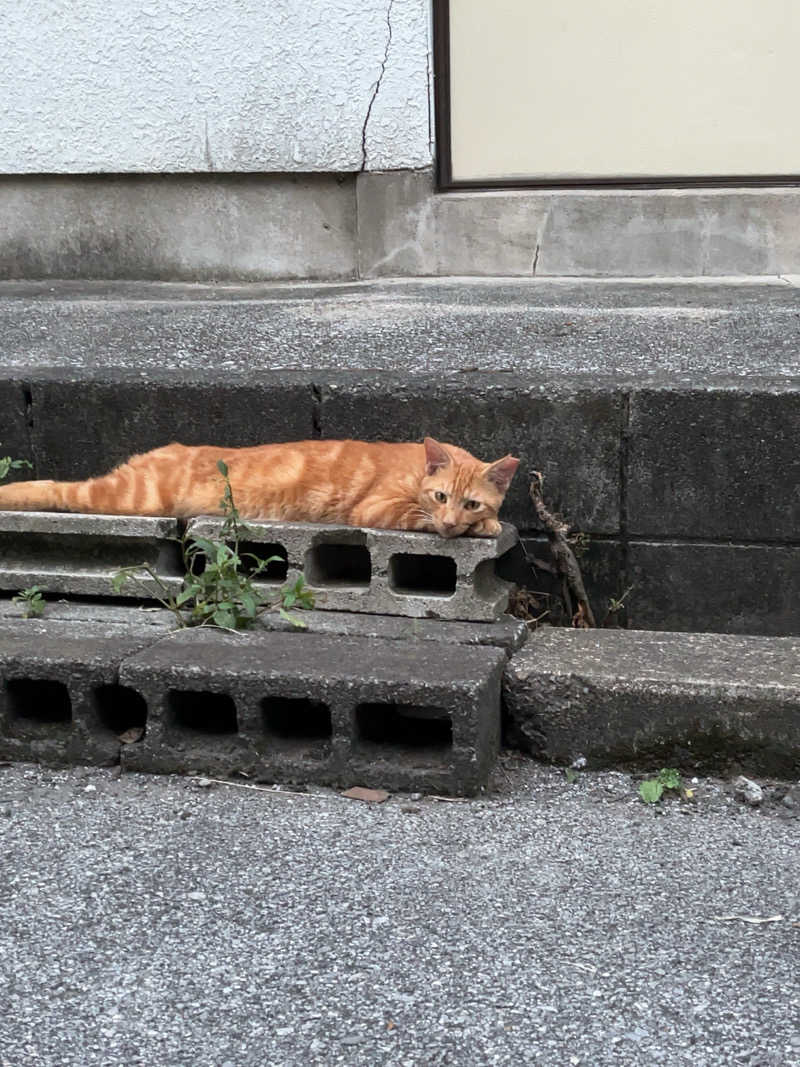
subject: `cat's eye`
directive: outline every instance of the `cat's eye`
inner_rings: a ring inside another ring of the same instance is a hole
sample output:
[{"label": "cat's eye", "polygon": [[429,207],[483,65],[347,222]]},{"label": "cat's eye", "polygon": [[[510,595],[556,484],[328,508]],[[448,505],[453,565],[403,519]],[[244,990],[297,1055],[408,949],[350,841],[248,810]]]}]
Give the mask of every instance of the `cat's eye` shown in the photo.
[{"label": "cat's eye", "polygon": [[434,494],[435,500],[439,503],[446,503],[447,499],[447,494],[441,491],[436,491]]},{"label": "cat's eye", "polygon": [[463,507],[467,510],[476,510],[481,507],[481,502],[476,500],[469,499],[464,502]]}]

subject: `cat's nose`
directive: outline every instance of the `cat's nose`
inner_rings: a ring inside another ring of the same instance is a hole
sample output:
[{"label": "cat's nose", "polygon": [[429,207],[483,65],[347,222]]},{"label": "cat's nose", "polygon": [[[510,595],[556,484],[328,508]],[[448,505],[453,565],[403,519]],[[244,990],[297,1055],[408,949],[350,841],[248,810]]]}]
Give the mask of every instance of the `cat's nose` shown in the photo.
[{"label": "cat's nose", "polygon": [[444,531],[449,532],[456,528],[457,524],[454,522],[442,522],[442,527]]}]

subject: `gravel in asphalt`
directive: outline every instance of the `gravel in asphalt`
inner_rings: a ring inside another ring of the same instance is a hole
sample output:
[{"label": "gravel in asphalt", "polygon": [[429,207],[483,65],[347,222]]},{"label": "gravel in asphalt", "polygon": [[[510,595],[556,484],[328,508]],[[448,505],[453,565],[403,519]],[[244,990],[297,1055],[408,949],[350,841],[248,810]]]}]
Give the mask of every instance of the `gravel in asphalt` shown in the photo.
[{"label": "gravel in asphalt", "polygon": [[406,795],[369,805],[320,789],[298,794],[177,777],[118,776],[118,769],[51,770],[24,764],[0,767],[0,989],[0,1066],[5,1067],[241,1067],[275,1065],[639,1065],[789,1067],[800,1063],[800,787],[763,781],[764,800],[758,808],[736,799],[732,783],[697,781],[693,798],[646,806],[637,795],[638,780],[619,773],[574,775],[506,753],[490,794],[472,801],[452,802]]}]

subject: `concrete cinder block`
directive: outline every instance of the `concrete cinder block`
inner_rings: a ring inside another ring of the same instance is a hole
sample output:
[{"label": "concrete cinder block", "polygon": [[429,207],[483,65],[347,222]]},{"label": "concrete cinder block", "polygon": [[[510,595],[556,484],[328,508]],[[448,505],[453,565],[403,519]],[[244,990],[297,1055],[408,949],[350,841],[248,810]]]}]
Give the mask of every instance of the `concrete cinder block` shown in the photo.
[{"label": "concrete cinder block", "polygon": [[179,530],[177,520],[169,518],[125,517],[44,512],[0,512],[0,589],[14,591],[37,584],[44,592],[103,597],[156,595],[160,586],[143,572],[136,580],[126,583],[119,595],[112,591],[112,578],[123,568],[148,563],[168,589],[179,590],[183,570],[177,540]]},{"label": "concrete cinder block", "polygon": [[134,454],[162,446],[177,439],[188,445],[210,444],[228,447],[248,446],[307,438],[313,435],[313,393],[310,375],[287,372],[254,373],[233,379],[223,373],[196,370],[159,372],[150,369],[145,380],[131,371],[106,370],[90,377],[78,371],[50,373],[42,369],[32,381],[32,439],[41,477],[60,479],[81,479],[102,474]]},{"label": "concrete cinder block", "polygon": [[639,766],[650,771],[665,766],[720,772],[736,766],[751,773],[793,778],[800,774],[800,640],[714,634],[684,634],[621,630],[573,630],[541,629],[510,662],[503,681],[510,739],[541,758],[567,764],[583,755],[591,766]]},{"label": "concrete cinder block", "polygon": [[751,545],[633,541],[628,548],[628,579],[633,589],[627,601],[630,618],[637,627],[665,631],[714,631],[719,633],[781,636],[800,635],[800,545]]},{"label": "concrete cinder block", "polygon": [[628,458],[628,530],[632,536],[723,538],[734,540],[793,541],[800,530],[800,390],[785,382],[774,388],[753,385],[711,389],[641,389],[631,396]]},{"label": "concrete cinder block", "polygon": [[475,647],[465,657],[463,648],[436,644],[276,633],[237,635],[194,629],[178,633],[121,665],[120,683],[143,694],[149,709],[146,737],[121,752],[125,769],[167,772],[199,770],[220,774],[241,771],[267,779],[472,794],[485,784],[498,750],[500,678],[506,658],[500,649]]},{"label": "concrete cinder block", "polygon": [[[316,593],[318,609],[361,612],[435,619],[495,620],[505,612],[510,585],[495,575],[495,561],[517,541],[517,531],[506,523],[498,538],[461,537],[447,540],[434,534],[319,524],[262,522],[247,521],[246,541],[262,559],[276,554],[286,560],[271,583],[276,590],[302,572],[309,587]],[[191,520],[186,530],[190,536],[218,538],[221,524],[219,519],[205,517]]]},{"label": "concrete cinder block", "polygon": [[147,708],[140,695],[119,685],[117,675],[119,662],[153,642],[152,633],[133,627],[32,620],[0,621],[0,758],[35,761],[59,765],[77,763],[103,765],[117,763],[120,745],[119,736],[132,727],[144,726]]},{"label": "concrete cinder block", "polygon": [[321,403],[320,422],[323,436],[384,439],[388,425],[397,439],[418,440],[427,435],[460,444],[484,460],[493,460],[508,452],[521,457],[521,466],[512,483],[501,515],[520,529],[530,528],[537,520],[529,496],[530,470],[543,471],[549,506],[568,516],[574,527],[597,533],[617,533],[620,522],[620,446],[623,406],[622,393],[610,384],[542,381],[529,374],[461,373],[445,377],[428,373],[406,376],[394,373],[379,376],[355,373],[325,376],[320,382]]}]

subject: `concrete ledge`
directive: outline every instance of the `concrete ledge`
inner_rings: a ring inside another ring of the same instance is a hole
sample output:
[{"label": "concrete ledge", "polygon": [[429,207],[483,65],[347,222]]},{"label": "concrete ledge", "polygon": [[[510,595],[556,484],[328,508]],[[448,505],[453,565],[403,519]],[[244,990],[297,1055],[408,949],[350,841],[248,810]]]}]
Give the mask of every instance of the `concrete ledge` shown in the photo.
[{"label": "concrete ledge", "polygon": [[540,758],[566,764],[583,755],[591,766],[639,766],[649,769],[673,765],[686,769],[729,770],[735,766],[747,772],[793,778],[800,774],[800,640],[789,638],[734,637],[729,635],[656,633],[644,631],[543,629],[510,661],[503,683],[510,738]]},{"label": "concrete ledge", "polygon": [[[434,534],[304,523],[247,522],[246,539],[258,556],[280,555],[287,563],[271,585],[276,588],[304,573],[307,584],[318,594],[318,609],[346,611],[436,619],[494,620],[504,613],[508,604],[509,584],[495,576],[495,560],[518,541],[515,528],[505,523],[498,538],[461,537],[447,540]],[[221,521],[208,517],[191,520],[187,529],[190,536],[218,539]]]}]

